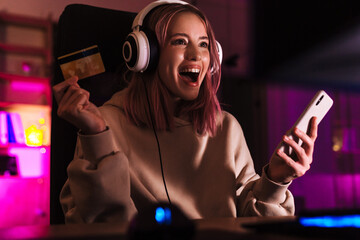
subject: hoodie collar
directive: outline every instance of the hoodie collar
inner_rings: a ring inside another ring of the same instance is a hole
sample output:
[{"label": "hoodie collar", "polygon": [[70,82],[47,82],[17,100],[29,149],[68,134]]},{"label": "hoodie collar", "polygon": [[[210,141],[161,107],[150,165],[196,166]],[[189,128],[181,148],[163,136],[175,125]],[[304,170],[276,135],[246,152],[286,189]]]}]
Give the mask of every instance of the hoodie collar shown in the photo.
[{"label": "hoodie collar", "polygon": [[[111,98],[111,99],[104,103],[104,106],[111,106],[116,107],[122,110],[124,110],[123,101],[124,103],[125,95],[127,90],[125,89],[115,93]],[[174,117],[174,121],[175,127],[179,127],[188,126],[192,124],[188,121],[177,117]]]}]

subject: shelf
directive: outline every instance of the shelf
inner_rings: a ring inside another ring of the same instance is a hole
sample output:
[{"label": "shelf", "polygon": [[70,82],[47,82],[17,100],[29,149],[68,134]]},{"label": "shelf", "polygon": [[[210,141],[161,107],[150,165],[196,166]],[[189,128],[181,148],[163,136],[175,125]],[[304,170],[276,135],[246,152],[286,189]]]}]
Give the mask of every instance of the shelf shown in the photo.
[{"label": "shelf", "polygon": [[14,104],[15,104],[17,103],[5,102],[1,102],[0,100],[0,109],[9,107]]},{"label": "shelf", "polygon": [[6,101],[0,101],[0,110],[3,110],[8,108],[21,107],[46,107],[51,108],[51,104],[50,97],[52,96],[45,95],[46,99],[46,102],[42,103],[30,103],[26,102],[12,101],[13,102],[9,101],[5,102]]},{"label": "shelf", "polygon": [[52,24],[51,21],[33,17],[28,17],[19,15],[9,14],[5,12],[0,12],[0,22],[4,22],[6,23],[23,25],[27,26],[31,26],[37,28],[51,28]]},{"label": "shelf", "polygon": [[[0,10],[0,111],[6,112],[0,115],[1,126],[3,130],[1,137],[0,153],[6,156],[16,157],[16,166],[18,175],[0,175],[1,194],[8,197],[0,200],[0,204],[4,207],[0,211],[0,226],[11,226],[41,224],[49,224],[50,210],[49,206],[50,186],[50,155],[51,133],[51,104],[52,100],[51,83],[51,69],[53,58],[52,54],[53,32],[53,22],[49,19],[42,19],[34,17],[10,14]],[[39,146],[29,146],[24,143],[32,143]],[[2,169],[7,171],[7,165]]]},{"label": "shelf", "polygon": [[0,145],[0,149],[7,150],[5,149],[14,148],[29,148],[33,149],[40,148],[38,149],[47,148],[51,147],[49,145],[33,146],[29,146],[25,144],[11,143],[10,143],[6,145]]},{"label": "shelf", "polygon": [[23,179],[21,176],[17,175],[0,175],[0,179],[3,180],[8,179],[12,180],[11,179],[13,180],[18,179]]},{"label": "shelf", "polygon": [[0,101],[0,110],[3,109],[14,107],[38,107],[45,108],[43,107],[49,108],[51,107],[47,104],[37,104],[27,103],[11,102],[4,102]]},{"label": "shelf", "polygon": [[0,51],[11,52],[20,54],[33,55],[37,55],[41,56],[48,57],[50,53],[50,51],[44,48],[30,47],[25,46],[21,46],[10,44],[0,43]]},{"label": "shelf", "polygon": [[25,109],[30,108],[35,110],[33,111],[36,111],[42,109],[48,109],[49,111],[51,110],[51,106],[50,105],[38,104],[28,103],[10,102],[6,102],[0,101],[0,110],[4,110],[12,108],[13,109]]},{"label": "shelf", "polygon": [[44,83],[44,84],[49,85],[50,83],[50,78],[45,77],[29,76],[25,76],[21,75],[13,74],[2,72],[0,72],[0,79],[12,81],[13,80],[15,80],[27,82],[31,82]]},{"label": "shelf", "polygon": [[20,104],[25,105],[52,105],[52,93],[51,89],[50,78],[43,77],[25,76],[0,72],[0,107],[3,108]]},{"label": "shelf", "polygon": [[[49,19],[45,19],[13,14],[9,14],[5,12],[0,12],[0,27],[4,27],[0,29],[2,34],[13,36],[12,38],[10,37],[1,38],[0,45],[0,50],[4,55],[2,61],[6,61],[7,57],[6,56],[10,53],[14,53],[18,55],[22,55],[27,58],[30,56],[41,57],[44,59],[44,63],[41,69],[46,70],[44,75],[48,76],[49,74],[47,69],[51,66],[53,59],[52,52],[53,32],[53,22]],[[39,39],[45,40],[44,44],[41,44],[41,46],[35,45],[31,46],[32,41],[40,41]],[[33,33],[29,32],[30,29],[34,30],[36,29],[41,31],[41,35],[38,35],[39,31],[33,31]],[[24,40],[16,34],[22,33],[24,36]],[[1,71],[6,71],[6,63],[5,66]],[[8,26],[12,31],[7,32]]]}]

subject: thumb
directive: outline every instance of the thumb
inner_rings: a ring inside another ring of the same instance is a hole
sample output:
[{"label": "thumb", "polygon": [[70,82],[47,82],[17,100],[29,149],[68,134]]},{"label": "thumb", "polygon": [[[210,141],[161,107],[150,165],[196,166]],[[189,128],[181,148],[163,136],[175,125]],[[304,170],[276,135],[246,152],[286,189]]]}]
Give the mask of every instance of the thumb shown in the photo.
[{"label": "thumb", "polygon": [[53,86],[53,93],[56,101],[58,104],[64,95],[67,89],[72,85],[79,86],[77,83],[78,81],[78,77],[76,76],[74,76],[64,81],[59,83],[59,84]]}]

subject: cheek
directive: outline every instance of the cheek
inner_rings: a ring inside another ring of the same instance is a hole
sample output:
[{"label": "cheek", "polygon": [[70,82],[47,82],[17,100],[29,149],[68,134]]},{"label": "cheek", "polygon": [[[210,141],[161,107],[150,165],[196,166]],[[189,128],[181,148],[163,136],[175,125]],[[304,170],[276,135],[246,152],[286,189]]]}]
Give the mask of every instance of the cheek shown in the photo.
[{"label": "cheek", "polygon": [[159,71],[163,76],[168,75],[166,76],[177,74],[177,70],[181,61],[181,60],[178,55],[173,52],[172,54],[168,55],[163,55],[159,60],[159,66],[158,64]]},{"label": "cheek", "polygon": [[171,84],[171,79],[173,79],[173,75],[172,66],[169,59],[167,58],[162,58],[159,60],[158,71],[159,80],[168,87],[169,87],[169,84]]},{"label": "cheek", "polygon": [[163,54],[159,57],[158,69],[160,76],[163,77],[166,72],[166,70],[168,67],[168,63],[169,61],[167,56]]},{"label": "cheek", "polygon": [[204,73],[203,71],[204,76],[204,78],[207,72],[210,68],[210,58],[209,54],[207,54],[203,57],[203,61]]},{"label": "cheek", "polygon": [[159,65],[158,65],[161,71],[161,68],[169,68],[172,64],[173,66],[174,58],[174,52],[166,51],[165,51],[160,55],[159,60]]}]

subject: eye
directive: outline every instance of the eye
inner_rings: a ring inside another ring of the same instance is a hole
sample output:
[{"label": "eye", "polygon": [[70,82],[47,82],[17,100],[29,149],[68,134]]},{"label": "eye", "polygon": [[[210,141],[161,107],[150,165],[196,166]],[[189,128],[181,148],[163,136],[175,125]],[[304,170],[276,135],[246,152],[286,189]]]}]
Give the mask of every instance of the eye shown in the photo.
[{"label": "eye", "polygon": [[201,46],[199,47],[208,48],[209,45],[208,42],[201,42],[200,45]]},{"label": "eye", "polygon": [[176,39],[171,42],[172,45],[186,45],[187,43],[185,39],[179,38],[180,39]]}]

